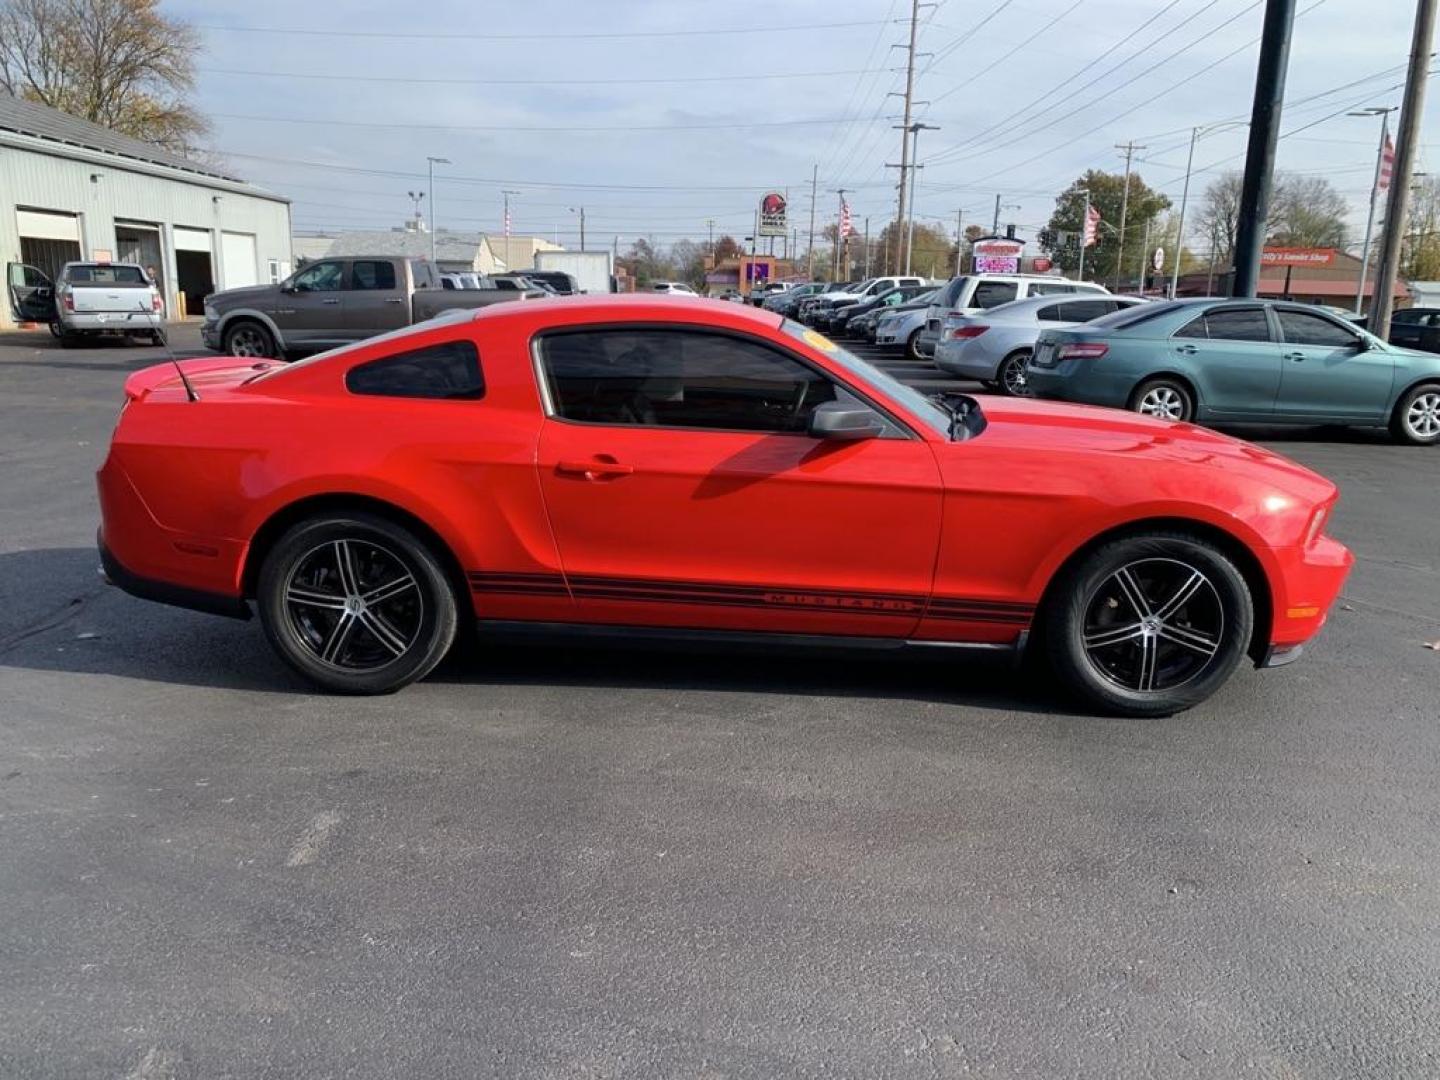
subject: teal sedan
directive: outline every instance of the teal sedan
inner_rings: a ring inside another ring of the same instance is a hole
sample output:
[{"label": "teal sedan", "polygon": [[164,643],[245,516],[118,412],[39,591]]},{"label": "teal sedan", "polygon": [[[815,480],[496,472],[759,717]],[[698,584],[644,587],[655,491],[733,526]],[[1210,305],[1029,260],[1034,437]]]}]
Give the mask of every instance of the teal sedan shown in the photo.
[{"label": "teal sedan", "polygon": [[1279,301],[1204,299],[1163,302],[1128,308],[1073,328],[1042,331],[1026,369],[1031,392],[1039,397],[1123,408],[1166,419],[1212,423],[1321,424],[1388,427],[1396,440],[1419,445],[1440,444],[1440,356],[1390,345],[1343,319],[1309,305]]}]

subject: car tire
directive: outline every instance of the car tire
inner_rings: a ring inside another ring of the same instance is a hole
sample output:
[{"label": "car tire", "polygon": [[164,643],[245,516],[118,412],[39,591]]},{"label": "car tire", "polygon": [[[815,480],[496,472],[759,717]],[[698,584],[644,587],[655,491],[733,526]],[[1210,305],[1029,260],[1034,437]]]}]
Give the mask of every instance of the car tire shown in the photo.
[{"label": "car tire", "polygon": [[1219,548],[1198,536],[1160,531],[1115,539],[1097,547],[1063,570],[1050,591],[1039,628],[1056,678],[1078,699],[1102,712],[1135,717],[1167,716],[1206,700],[1228,679],[1247,652],[1254,625],[1254,603],[1243,575]]},{"label": "car tire", "polygon": [[62,325],[57,321],[48,322],[48,328],[52,336],[58,340],[64,337],[64,331]]},{"label": "car tire", "polygon": [[996,384],[1001,393],[1007,396],[1018,397],[1030,396],[1025,368],[1031,356],[1031,350],[1025,349],[1011,353],[1002,360],[997,372]]},{"label": "car tire", "polygon": [[1160,377],[1147,380],[1140,384],[1132,394],[1129,404],[1131,411],[1158,418],[1188,423],[1194,419],[1196,410],[1195,396],[1189,386],[1177,379],[1169,377]]},{"label": "car tire", "polygon": [[258,577],[256,599],[265,634],[280,657],[302,676],[328,690],[345,694],[368,695],[391,693],[426,675],[443,659],[457,635],[457,599],[439,555],[409,529],[381,517],[360,512],[310,519],[291,527],[266,554]]},{"label": "car tire", "polygon": [[240,357],[271,358],[277,356],[277,348],[273,337],[266,327],[253,319],[242,319],[234,322],[227,326],[222,336],[222,351],[229,355]]},{"label": "car tire", "polygon": [[923,328],[919,328],[912,332],[907,339],[905,346],[905,357],[910,360],[918,362],[925,360],[918,351],[918,340]]},{"label": "car tire", "polygon": [[1392,436],[1396,441],[1413,445],[1431,446],[1440,444],[1440,383],[1425,383],[1412,388],[1401,396],[1392,415],[1390,429]]}]

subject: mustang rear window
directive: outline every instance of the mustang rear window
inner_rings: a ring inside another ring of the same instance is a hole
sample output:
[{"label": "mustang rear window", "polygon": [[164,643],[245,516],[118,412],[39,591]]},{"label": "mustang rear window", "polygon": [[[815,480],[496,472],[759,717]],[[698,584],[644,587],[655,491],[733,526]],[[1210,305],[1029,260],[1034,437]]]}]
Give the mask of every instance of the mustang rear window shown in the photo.
[{"label": "mustang rear window", "polygon": [[455,341],[424,347],[358,365],[346,373],[346,388],[358,395],[440,399],[478,399],[484,396],[485,387],[478,351],[472,341]]}]

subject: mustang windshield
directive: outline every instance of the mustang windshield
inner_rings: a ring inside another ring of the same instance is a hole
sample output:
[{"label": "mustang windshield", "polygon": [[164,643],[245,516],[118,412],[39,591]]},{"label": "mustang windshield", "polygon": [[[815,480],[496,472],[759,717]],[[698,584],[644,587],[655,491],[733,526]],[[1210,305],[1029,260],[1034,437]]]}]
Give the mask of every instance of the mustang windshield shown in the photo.
[{"label": "mustang windshield", "polygon": [[909,411],[941,435],[951,437],[952,415],[923,394],[901,382],[882,370],[854,355],[817,332],[789,319],[783,319],[782,329],[790,336],[818,349],[862,382],[875,388],[906,407]]}]

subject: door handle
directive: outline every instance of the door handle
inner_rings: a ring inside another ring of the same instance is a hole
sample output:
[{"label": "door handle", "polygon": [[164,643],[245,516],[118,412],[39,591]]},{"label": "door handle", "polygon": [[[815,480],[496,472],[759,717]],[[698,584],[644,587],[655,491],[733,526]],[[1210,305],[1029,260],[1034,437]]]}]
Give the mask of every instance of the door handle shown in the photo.
[{"label": "door handle", "polygon": [[1290,352],[1285,354],[1285,358],[1295,362],[1302,362],[1305,358],[1305,354],[1302,352]]},{"label": "door handle", "polygon": [[340,299],[336,298],[328,298],[321,301],[325,305],[336,305],[340,304]]},{"label": "door handle", "polygon": [[399,297],[395,297],[391,298],[386,298],[384,302],[388,304],[399,304],[403,303],[403,298]]},{"label": "door handle", "polygon": [[632,466],[610,461],[599,460],[583,461],[563,460],[556,463],[556,472],[566,475],[577,475],[591,481],[606,478],[613,478],[632,474],[634,470]]},{"label": "door handle", "polygon": [[1197,347],[1186,344],[1184,345],[1177,346],[1176,351],[1183,354],[1192,355],[1197,352]]}]

